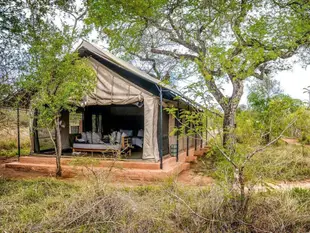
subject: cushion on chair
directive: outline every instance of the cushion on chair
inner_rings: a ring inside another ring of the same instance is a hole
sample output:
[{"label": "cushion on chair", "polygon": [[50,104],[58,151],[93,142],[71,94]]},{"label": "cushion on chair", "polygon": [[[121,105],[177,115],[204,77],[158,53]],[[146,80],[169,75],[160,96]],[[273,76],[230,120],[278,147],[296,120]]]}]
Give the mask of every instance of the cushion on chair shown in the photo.
[{"label": "cushion on chair", "polygon": [[143,129],[140,129],[138,132],[137,137],[144,137],[144,133]]},{"label": "cushion on chair", "polygon": [[119,150],[121,146],[120,145],[120,144],[115,145],[109,144],[90,144],[74,143],[73,146],[74,149],[82,149],[86,150],[88,149],[93,150],[91,149],[102,150],[111,149],[115,150]]},{"label": "cushion on chair", "polygon": [[92,143],[97,144],[101,143],[101,133],[92,132]]},{"label": "cushion on chair", "polygon": [[133,135],[133,130],[122,130],[121,128],[120,132],[123,133],[125,133],[127,137],[132,137]]},{"label": "cushion on chair", "polygon": [[110,136],[109,135],[110,139],[110,144],[115,144],[116,143],[117,131],[113,131],[115,132],[112,132]]},{"label": "cushion on chair", "polygon": [[86,139],[87,143],[93,143],[92,140],[92,132],[86,132]]},{"label": "cushion on chair", "polygon": [[83,139],[86,143],[87,141],[87,137],[85,132],[82,132],[81,135],[81,139]]},{"label": "cushion on chair", "polygon": [[122,137],[122,133],[121,132],[117,132],[116,135],[115,142],[116,144],[120,144],[121,142]]}]

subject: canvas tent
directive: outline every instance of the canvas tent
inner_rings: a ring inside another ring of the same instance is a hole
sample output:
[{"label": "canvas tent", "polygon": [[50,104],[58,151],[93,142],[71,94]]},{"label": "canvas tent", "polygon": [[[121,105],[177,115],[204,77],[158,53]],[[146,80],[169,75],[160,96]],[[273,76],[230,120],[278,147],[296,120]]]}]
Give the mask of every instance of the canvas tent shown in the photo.
[{"label": "canvas tent", "polygon": [[[168,85],[164,85],[157,79],[139,70],[130,64],[86,41],[84,41],[78,46],[77,50],[80,56],[88,58],[97,74],[97,84],[93,92],[85,97],[81,105],[85,111],[94,108],[102,109],[107,108],[117,108],[114,106],[143,106],[143,122],[144,130],[142,159],[147,160],[149,159],[162,162],[162,156],[169,153],[169,145],[177,143],[180,150],[184,150],[189,147],[185,138],[178,140],[168,134],[175,125],[175,120],[165,112],[162,112],[162,106],[173,105],[176,107],[185,109],[192,108],[197,108],[188,99]],[[69,117],[64,113],[62,120],[66,123],[66,129],[62,131],[63,144],[70,148],[68,122]],[[88,117],[85,121],[93,119]],[[179,97],[176,102],[176,97]]]},{"label": "canvas tent", "polygon": [[[85,98],[84,106],[103,105],[120,105],[140,103],[144,103],[144,133],[143,152],[142,159],[153,159],[157,161],[159,160],[158,137],[158,122],[160,95],[161,93],[165,103],[168,100],[175,102],[175,97],[181,97],[181,104],[188,106],[192,104],[180,93],[167,85],[163,85],[160,81],[145,73],[128,63],[116,57],[107,51],[105,51],[86,41],[83,41],[77,49],[80,55],[88,57],[97,74],[98,80],[97,85],[93,93]],[[159,87],[163,90],[160,94]],[[171,118],[169,122],[174,122]]]}]

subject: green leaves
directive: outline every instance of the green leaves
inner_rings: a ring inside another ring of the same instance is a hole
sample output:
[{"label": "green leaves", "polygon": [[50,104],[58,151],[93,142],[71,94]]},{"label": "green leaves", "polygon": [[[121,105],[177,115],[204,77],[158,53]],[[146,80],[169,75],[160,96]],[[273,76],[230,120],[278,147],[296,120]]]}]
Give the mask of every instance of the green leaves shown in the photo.
[{"label": "green leaves", "polygon": [[20,83],[20,87],[32,94],[32,107],[38,109],[39,113],[39,122],[41,126],[50,128],[54,127],[54,121],[60,114],[63,110],[72,111],[81,104],[83,98],[94,88],[96,81],[96,75],[87,58],[80,58],[77,52],[70,52],[70,33],[64,33],[51,31],[47,28],[40,36],[40,40],[35,40],[30,50],[32,57],[30,65],[31,71],[29,74],[25,75]]}]

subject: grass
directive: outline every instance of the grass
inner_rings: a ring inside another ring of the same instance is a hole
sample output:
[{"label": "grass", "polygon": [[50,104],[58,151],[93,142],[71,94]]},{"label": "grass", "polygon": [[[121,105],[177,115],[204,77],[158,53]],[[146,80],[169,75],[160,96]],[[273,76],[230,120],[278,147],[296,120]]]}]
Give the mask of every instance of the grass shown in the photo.
[{"label": "grass", "polygon": [[[259,179],[265,181],[294,181],[308,179],[310,178],[310,149],[306,148],[302,149],[302,147],[297,145],[283,145],[282,144],[275,146],[271,146],[264,151],[255,155],[246,167],[245,171],[248,180]],[[223,179],[227,177],[227,174],[231,176],[232,172],[231,166],[228,163],[223,157],[214,151],[199,159],[200,161],[195,169],[198,173],[210,176],[216,179]]]},{"label": "grass", "polygon": [[[0,134],[0,156],[9,157],[11,157],[17,155],[18,150],[17,147],[17,136],[14,134],[6,134],[6,136],[4,133]],[[21,155],[25,155],[29,154],[30,150],[30,144],[29,133],[23,131],[28,131],[25,129],[22,130],[21,141]],[[26,133],[26,137],[25,135]]]},{"label": "grass", "polygon": [[257,193],[251,196],[245,218],[240,219],[238,215],[237,200],[235,196],[218,186],[203,188],[191,188],[179,186],[170,181],[156,186],[149,185],[145,186],[119,188],[107,185],[103,180],[95,181],[90,180],[71,183],[53,179],[19,180],[4,180],[0,180],[0,232],[260,232],[264,231],[273,232],[306,232],[310,230],[310,191],[302,189],[295,189],[290,191]]}]

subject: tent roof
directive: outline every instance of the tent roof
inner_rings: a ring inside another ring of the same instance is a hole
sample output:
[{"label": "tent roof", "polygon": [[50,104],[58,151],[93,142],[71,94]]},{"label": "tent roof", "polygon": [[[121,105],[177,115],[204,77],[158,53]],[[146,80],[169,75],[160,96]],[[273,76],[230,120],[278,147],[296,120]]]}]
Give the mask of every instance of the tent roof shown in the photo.
[{"label": "tent roof", "polygon": [[178,91],[172,88],[171,86],[164,84],[159,80],[138,69],[129,63],[115,56],[111,53],[102,49],[95,45],[84,40],[78,47],[77,50],[81,56],[91,56],[99,62],[120,75],[128,80],[133,83],[141,87],[155,95],[159,96],[159,86],[163,87],[163,98],[174,101],[175,97],[181,97],[180,101],[184,104],[188,104],[196,108],[201,106],[192,103],[194,102],[183,95]]}]

